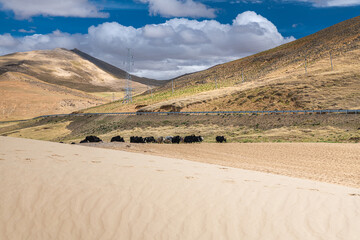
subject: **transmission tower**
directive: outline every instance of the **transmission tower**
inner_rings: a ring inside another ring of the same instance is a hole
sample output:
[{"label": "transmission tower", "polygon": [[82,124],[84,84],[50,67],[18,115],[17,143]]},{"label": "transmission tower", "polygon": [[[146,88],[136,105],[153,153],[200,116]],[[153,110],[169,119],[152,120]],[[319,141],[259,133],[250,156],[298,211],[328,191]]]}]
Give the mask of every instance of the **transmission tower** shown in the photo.
[{"label": "transmission tower", "polygon": [[125,95],[123,101],[123,103],[128,103],[132,102],[132,94],[133,88],[131,88],[131,77],[130,73],[134,64],[132,49],[128,48],[127,51],[126,68],[125,66],[126,72],[126,82]]}]

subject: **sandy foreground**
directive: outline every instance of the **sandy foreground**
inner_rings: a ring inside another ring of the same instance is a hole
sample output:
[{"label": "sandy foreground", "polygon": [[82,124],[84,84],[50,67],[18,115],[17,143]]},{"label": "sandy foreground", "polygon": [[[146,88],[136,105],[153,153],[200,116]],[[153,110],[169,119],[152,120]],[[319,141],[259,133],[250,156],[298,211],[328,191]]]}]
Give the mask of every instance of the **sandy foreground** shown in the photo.
[{"label": "sandy foreground", "polygon": [[358,240],[360,235],[360,189],[307,180],[197,162],[113,150],[6,137],[0,137],[0,239],[192,239],[324,239],[328,240],[335,239]]},{"label": "sandy foreground", "polygon": [[112,149],[123,150],[133,152],[143,153],[160,156],[189,160],[226,166],[277,174],[287,176],[343,185],[351,187],[360,188],[360,144],[348,143],[232,143],[220,144],[212,143],[190,144],[141,144],[119,143],[89,143],[84,145]]}]

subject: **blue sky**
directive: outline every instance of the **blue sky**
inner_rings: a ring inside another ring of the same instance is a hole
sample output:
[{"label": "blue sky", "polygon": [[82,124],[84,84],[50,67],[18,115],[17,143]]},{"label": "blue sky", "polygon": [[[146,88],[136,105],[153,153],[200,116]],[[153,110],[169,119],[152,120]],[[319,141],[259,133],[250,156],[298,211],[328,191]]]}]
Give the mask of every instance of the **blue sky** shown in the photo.
[{"label": "blue sky", "polygon": [[77,48],[122,68],[127,47],[134,48],[135,66],[133,73],[158,79],[167,79],[189,72],[201,70],[217,64],[229,61],[256,53],[311,34],[337,23],[357,16],[360,11],[360,0],[214,0],[92,0],[0,0],[0,55],[14,52],[56,48],[54,47]]}]

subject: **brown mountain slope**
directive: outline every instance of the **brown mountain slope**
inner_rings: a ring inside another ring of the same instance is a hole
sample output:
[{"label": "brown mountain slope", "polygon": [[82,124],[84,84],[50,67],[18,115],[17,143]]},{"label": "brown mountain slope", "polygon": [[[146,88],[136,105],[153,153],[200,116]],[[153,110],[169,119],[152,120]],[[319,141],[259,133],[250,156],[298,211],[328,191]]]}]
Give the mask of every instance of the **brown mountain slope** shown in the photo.
[{"label": "brown mountain slope", "polygon": [[[11,54],[0,57],[0,73],[11,72],[20,72],[36,78],[42,81],[75,89],[87,92],[107,92],[122,91],[126,84],[126,80],[123,78],[119,78],[101,69],[91,62],[71,51],[59,48],[52,50],[45,50],[17,53]],[[147,89],[147,85],[137,82],[133,82],[132,87],[136,93],[144,91]]]},{"label": "brown mountain slope", "polygon": [[[242,80],[242,72],[246,81],[269,77],[272,77],[271,73],[279,74],[278,70],[282,70],[282,73],[289,73],[299,69],[303,70],[305,57],[306,57],[308,66],[321,59],[329,59],[331,51],[333,59],[345,53],[359,48],[360,44],[360,16],[340,23],[298,40],[285,44],[273,49],[266,51],[241,59],[215,66],[207,70],[183,76],[175,79],[178,89],[184,85],[193,84],[200,80],[204,82],[213,82],[215,77],[220,81],[231,81],[238,82]],[[169,83],[166,87],[172,87]]]},{"label": "brown mountain slope", "polygon": [[360,61],[360,49],[347,52],[333,59],[334,67],[332,71],[327,59],[320,60],[312,65],[308,66],[308,74],[303,73],[304,69],[285,74],[281,73],[272,75],[274,76],[254,81],[249,81],[230,87],[226,87],[215,90],[207,91],[196,94],[150,104],[139,109],[139,111],[216,111],[263,110],[328,109],[360,109]]},{"label": "brown mountain slope", "polygon": [[7,72],[0,75],[0,120],[9,120],[22,119],[34,117],[41,115],[68,113],[78,110],[98,105],[104,103],[104,101],[91,95],[78,90],[71,89],[66,87],[48,83],[39,80],[31,76],[22,73],[14,72]]},{"label": "brown mountain slope", "polygon": [[[147,101],[139,111],[159,111],[170,110],[174,111],[233,110],[271,110],[302,109],[360,109],[360,17],[356,17],[318,32],[314,34],[270,50],[241,59],[213,67],[207,70],[182,76],[174,80],[175,90],[174,94],[168,94],[169,98],[161,101]],[[157,90],[159,95],[171,91],[171,82]],[[216,78],[220,89],[215,90],[215,82]],[[307,73],[305,73],[305,56],[306,58],[306,67]],[[330,66],[332,58],[333,68]],[[187,94],[176,94],[180,92]]]}]

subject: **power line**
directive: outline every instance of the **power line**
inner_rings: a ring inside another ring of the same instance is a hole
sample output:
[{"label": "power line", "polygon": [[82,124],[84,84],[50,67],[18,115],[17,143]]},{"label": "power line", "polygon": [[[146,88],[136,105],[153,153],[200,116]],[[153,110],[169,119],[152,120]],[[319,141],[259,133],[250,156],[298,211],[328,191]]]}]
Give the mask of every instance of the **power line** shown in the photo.
[{"label": "power line", "polygon": [[128,48],[127,47],[127,51],[126,68],[125,66],[126,72],[126,82],[125,95],[123,101],[123,103],[132,103],[132,92],[133,88],[131,88],[131,77],[130,73],[134,64],[132,49]]}]

